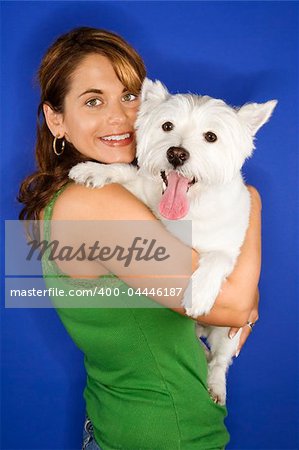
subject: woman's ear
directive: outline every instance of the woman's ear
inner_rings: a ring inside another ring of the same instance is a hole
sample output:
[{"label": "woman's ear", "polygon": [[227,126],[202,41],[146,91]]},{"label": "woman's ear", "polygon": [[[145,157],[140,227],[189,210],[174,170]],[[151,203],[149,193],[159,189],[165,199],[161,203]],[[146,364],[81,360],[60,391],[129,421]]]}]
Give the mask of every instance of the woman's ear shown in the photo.
[{"label": "woman's ear", "polygon": [[49,129],[54,137],[58,137],[60,138],[64,137],[65,133],[65,132],[63,124],[63,117],[62,113],[58,113],[49,106],[48,104],[44,103],[43,106],[43,110],[46,122]]}]

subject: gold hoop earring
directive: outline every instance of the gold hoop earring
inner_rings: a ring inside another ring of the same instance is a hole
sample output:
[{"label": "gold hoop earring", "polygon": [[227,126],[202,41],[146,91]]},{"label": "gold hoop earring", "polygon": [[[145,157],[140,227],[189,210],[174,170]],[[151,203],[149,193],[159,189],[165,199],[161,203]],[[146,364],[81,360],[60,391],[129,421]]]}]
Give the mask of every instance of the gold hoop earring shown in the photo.
[{"label": "gold hoop earring", "polygon": [[53,149],[54,153],[58,156],[62,155],[63,151],[64,153],[65,145],[65,141],[66,140],[62,139],[61,148],[60,152],[57,151],[56,146],[57,139],[59,139],[59,135],[55,137],[53,143]]}]

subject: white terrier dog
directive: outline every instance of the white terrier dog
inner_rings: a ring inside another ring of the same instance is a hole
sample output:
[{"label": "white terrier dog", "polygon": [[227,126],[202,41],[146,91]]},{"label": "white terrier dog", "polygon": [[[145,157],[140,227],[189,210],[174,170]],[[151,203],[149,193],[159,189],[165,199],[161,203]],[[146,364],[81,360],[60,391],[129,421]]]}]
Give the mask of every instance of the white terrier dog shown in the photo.
[{"label": "white terrier dog", "polygon": [[[250,205],[250,195],[244,183],[241,173],[241,168],[246,158],[250,157],[254,148],[253,140],[257,131],[270,117],[277,103],[274,99],[263,104],[247,104],[239,109],[234,109],[221,100],[205,96],[187,94],[170,95],[166,88],[158,81],[154,82],[145,79],[141,94],[141,105],[136,124],[137,156],[140,169],[124,164],[116,164],[104,165],[91,162],[81,163],[71,169],[69,176],[78,183],[94,187],[98,187],[114,182],[122,184],[151,208],[158,217],[174,220],[181,219],[192,220],[192,245],[200,254],[199,267],[194,273],[185,293],[183,304],[188,314],[193,317],[209,313],[221,289],[221,286],[233,269],[245,236],[249,221]],[[226,372],[238,347],[240,331],[232,340],[228,338],[228,327],[197,326],[197,334],[208,338],[210,353],[208,365],[208,385],[212,396],[217,403],[224,404],[226,400]]]}]

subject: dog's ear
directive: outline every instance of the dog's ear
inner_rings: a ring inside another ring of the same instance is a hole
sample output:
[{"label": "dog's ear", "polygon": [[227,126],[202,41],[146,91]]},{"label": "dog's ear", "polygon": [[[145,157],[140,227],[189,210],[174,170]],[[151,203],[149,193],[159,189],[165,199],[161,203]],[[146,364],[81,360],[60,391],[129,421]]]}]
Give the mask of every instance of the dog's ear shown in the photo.
[{"label": "dog's ear", "polygon": [[159,80],[153,81],[147,78],[145,78],[145,79],[142,86],[141,93],[141,101],[143,102],[147,101],[151,101],[154,103],[159,103],[165,100],[170,95],[167,89]]},{"label": "dog's ear", "polygon": [[254,103],[247,104],[241,107],[237,112],[240,118],[246,123],[250,130],[252,136],[254,136],[259,129],[268,121],[277,103],[277,100],[272,100],[265,103],[260,104]]}]

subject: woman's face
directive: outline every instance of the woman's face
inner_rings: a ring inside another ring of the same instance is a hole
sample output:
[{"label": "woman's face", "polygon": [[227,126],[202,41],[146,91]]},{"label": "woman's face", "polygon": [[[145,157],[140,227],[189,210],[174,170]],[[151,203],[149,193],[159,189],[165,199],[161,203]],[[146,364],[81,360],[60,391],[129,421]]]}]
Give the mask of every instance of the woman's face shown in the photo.
[{"label": "woman's face", "polygon": [[86,156],[105,163],[131,163],[135,156],[135,143],[134,124],[139,104],[139,100],[137,96],[126,90],[116,75],[109,59],[104,56],[96,54],[90,54],[84,58],[72,75],[70,89],[65,98],[62,122],[65,139],[73,144],[78,151]]}]

